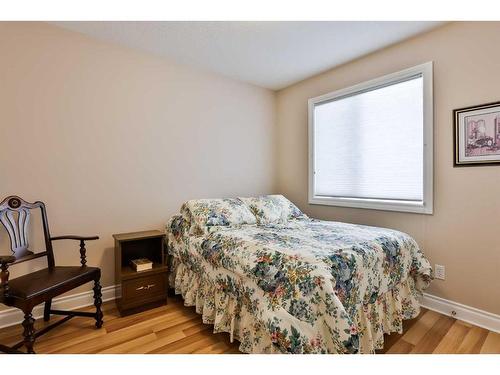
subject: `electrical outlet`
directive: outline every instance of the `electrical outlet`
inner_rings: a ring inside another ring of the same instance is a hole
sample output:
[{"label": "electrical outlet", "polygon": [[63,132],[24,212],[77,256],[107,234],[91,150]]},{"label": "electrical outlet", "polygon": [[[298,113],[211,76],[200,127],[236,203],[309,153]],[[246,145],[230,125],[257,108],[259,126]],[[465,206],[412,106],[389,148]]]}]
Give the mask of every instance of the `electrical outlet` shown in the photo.
[{"label": "electrical outlet", "polygon": [[435,268],[434,275],[436,279],[445,280],[445,266],[443,265],[435,264]]}]

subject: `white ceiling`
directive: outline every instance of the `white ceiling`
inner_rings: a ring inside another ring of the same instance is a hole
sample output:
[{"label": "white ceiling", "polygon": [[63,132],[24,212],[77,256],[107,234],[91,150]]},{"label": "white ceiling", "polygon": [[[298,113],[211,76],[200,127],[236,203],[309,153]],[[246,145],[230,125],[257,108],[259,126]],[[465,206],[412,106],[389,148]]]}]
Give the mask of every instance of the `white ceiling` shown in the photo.
[{"label": "white ceiling", "polygon": [[399,21],[384,22],[378,21],[338,21],[318,22],[314,21],[288,22],[179,22],[164,21],[126,22],[111,21],[95,22],[66,22],[50,22],[64,28],[80,32],[106,41],[113,42],[166,57],[174,61],[274,90],[280,89],[306,78],[387,46],[441,25],[443,22]]}]

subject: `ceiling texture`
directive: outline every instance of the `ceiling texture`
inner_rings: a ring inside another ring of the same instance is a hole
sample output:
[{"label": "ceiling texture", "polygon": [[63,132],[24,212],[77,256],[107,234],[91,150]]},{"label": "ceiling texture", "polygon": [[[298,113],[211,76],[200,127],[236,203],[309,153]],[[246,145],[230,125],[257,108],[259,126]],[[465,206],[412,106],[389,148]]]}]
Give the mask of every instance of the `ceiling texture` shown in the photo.
[{"label": "ceiling texture", "polygon": [[279,90],[304,79],[439,26],[445,22],[402,21],[296,21],[263,22],[251,21],[240,22],[212,21],[195,22],[175,21],[66,21],[49,23],[63,28],[75,31],[109,42],[116,43],[167,58],[172,61],[199,69],[219,74],[273,90]]}]

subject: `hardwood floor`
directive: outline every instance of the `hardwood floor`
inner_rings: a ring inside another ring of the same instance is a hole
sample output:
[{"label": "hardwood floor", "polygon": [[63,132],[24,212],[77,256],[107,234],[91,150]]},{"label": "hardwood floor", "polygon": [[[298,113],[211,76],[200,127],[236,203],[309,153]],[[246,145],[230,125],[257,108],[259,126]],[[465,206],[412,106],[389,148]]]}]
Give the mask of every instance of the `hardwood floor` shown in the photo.
[{"label": "hardwood floor", "polygon": [[[75,318],[41,337],[35,343],[36,353],[238,353],[238,342],[230,343],[228,333],[212,334],[212,326],[203,324],[200,317],[193,308],[184,307],[180,297],[169,298],[168,305],[127,317],[120,317],[113,302],[105,303],[103,307],[105,324],[101,330],[94,329],[93,320],[85,318]],[[500,353],[500,334],[492,332],[440,314],[423,309],[419,317],[404,323],[405,329],[403,335],[395,334],[387,336],[385,348],[379,353]],[[0,330],[0,342],[11,345],[20,340],[22,328],[17,325]],[[35,324],[38,330],[47,324],[40,318]],[[82,310],[91,311],[90,307]]]}]

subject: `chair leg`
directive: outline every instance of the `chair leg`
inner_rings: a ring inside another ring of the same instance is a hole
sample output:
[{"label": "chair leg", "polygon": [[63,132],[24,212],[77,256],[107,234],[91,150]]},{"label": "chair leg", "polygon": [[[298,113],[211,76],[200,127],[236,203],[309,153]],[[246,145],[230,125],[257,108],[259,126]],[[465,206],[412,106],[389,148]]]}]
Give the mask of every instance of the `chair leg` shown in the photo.
[{"label": "chair leg", "polygon": [[34,344],[35,340],[35,333],[34,324],[35,320],[32,315],[31,310],[27,311],[25,311],[24,320],[22,324],[24,331],[23,330],[24,345],[26,348],[28,353],[35,353],[33,349]]},{"label": "chair leg", "polygon": [[101,328],[103,324],[103,314],[101,310],[102,300],[102,295],[101,290],[100,279],[96,279],[95,282],[93,290],[94,292],[94,306],[96,307],[96,311],[95,316],[96,322],[95,324],[96,328]]},{"label": "chair leg", "polygon": [[48,322],[50,319],[50,313],[52,300],[49,300],[45,302],[44,311],[44,321]]}]

